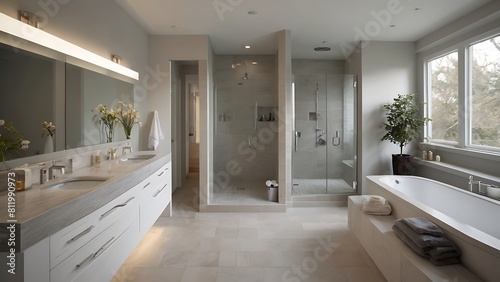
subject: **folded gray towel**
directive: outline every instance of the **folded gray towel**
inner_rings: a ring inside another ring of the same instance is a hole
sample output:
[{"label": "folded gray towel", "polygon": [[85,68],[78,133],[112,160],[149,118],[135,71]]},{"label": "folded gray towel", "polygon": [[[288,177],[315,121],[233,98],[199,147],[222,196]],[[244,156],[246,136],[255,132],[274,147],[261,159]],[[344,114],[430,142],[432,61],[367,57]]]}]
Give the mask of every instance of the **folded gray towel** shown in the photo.
[{"label": "folded gray towel", "polygon": [[460,260],[458,258],[454,257],[440,260],[436,260],[431,257],[430,256],[430,261],[435,265],[442,266],[446,265],[459,264],[460,262]]},{"label": "folded gray towel", "polygon": [[395,225],[403,232],[417,245],[419,249],[424,249],[429,247],[433,248],[438,247],[455,247],[455,244],[443,236],[439,237],[434,236],[430,235],[417,234],[414,230],[401,220],[399,219],[395,221]]},{"label": "folded gray towel", "polygon": [[444,235],[442,231],[435,224],[423,217],[413,217],[409,218],[402,218],[401,220],[404,222],[419,234],[426,234],[436,236],[442,236]]},{"label": "folded gray towel", "polygon": [[415,252],[419,255],[425,258],[429,258],[428,252],[431,248],[432,247],[421,248],[416,245],[404,232],[395,225],[393,225],[392,228],[396,235],[407,245]]},{"label": "folded gray towel", "polygon": [[429,254],[432,259],[437,260],[442,260],[450,258],[456,258],[460,257],[461,253],[457,247],[436,247],[438,248],[433,248],[429,250]]}]

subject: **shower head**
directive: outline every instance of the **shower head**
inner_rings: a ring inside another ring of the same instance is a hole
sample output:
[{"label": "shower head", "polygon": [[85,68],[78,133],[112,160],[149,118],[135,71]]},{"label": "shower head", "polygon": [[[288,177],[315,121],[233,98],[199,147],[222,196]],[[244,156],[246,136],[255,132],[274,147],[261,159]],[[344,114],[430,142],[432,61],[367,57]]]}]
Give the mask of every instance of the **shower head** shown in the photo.
[{"label": "shower head", "polygon": [[250,80],[250,77],[248,76],[247,67],[247,61],[245,61],[245,73],[243,77],[240,79],[246,80]]},{"label": "shower head", "polygon": [[241,78],[244,80],[250,80],[250,77],[249,77],[247,72],[245,72],[244,76]]}]

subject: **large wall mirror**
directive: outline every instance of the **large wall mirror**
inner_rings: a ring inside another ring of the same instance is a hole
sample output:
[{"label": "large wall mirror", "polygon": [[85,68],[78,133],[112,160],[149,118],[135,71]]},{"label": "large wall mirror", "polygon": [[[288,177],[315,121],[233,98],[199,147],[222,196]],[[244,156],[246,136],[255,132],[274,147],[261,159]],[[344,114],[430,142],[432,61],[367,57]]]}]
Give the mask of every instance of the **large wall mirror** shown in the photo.
[{"label": "large wall mirror", "polygon": [[[92,111],[97,105],[102,104],[111,107],[117,106],[119,101],[133,104],[133,80],[93,65],[37,45],[27,42],[13,46],[8,44],[8,35],[1,34],[0,39],[0,70],[0,119],[13,123],[14,127],[30,142],[29,148],[16,154],[8,154],[8,160],[38,155],[48,153],[46,149],[46,136],[42,136],[42,125],[43,121],[52,122],[55,126],[55,133],[53,137],[53,147],[56,151],[100,144],[105,142],[101,125],[95,117],[97,111]],[[122,129],[117,126],[114,136],[114,141],[121,141],[126,139]]]}]

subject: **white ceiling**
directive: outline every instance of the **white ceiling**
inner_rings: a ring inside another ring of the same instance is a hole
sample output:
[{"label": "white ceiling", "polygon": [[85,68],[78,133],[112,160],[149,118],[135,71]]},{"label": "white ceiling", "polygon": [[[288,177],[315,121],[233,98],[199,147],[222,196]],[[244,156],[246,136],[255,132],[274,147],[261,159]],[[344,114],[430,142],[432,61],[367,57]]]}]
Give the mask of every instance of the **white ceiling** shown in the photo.
[{"label": "white ceiling", "polygon": [[[385,41],[415,41],[448,23],[491,1],[489,0],[129,0],[115,0],[152,35],[208,34],[216,54],[276,54],[277,42],[276,32],[285,29],[291,30],[292,38],[292,57],[298,59],[345,59],[344,55],[359,39]],[[328,52],[316,52],[312,49],[319,46],[327,46],[333,49]],[[250,15],[248,11],[257,11],[256,15]],[[251,45],[251,49],[244,49],[244,45]]]}]

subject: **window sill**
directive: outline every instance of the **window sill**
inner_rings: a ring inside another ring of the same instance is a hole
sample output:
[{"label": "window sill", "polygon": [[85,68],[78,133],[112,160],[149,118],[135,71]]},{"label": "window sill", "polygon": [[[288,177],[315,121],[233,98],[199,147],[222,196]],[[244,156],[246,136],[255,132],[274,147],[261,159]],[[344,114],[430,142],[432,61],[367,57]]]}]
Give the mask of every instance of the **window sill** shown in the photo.
[{"label": "window sill", "polygon": [[474,170],[447,163],[443,162],[430,161],[418,159],[418,164],[434,169],[441,171],[458,176],[468,178],[469,175],[492,182],[500,183],[500,177],[484,173]]},{"label": "window sill", "polygon": [[459,155],[490,160],[500,162],[500,152],[486,151],[479,150],[466,148],[458,148],[453,146],[437,143],[424,142],[420,142],[420,146],[421,146],[423,150],[436,150],[453,153]]}]

